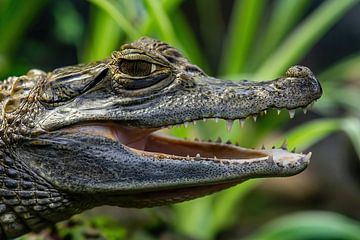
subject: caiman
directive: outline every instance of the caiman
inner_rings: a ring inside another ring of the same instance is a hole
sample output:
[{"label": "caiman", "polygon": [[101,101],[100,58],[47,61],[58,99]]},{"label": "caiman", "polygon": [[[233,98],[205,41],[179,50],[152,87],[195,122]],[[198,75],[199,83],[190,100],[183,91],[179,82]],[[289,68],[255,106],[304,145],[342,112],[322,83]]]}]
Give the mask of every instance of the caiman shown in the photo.
[{"label": "caiman", "polygon": [[50,72],[31,70],[24,76],[7,78],[0,84],[0,184],[0,239],[14,238],[31,231],[37,231],[80,212],[101,205],[112,205],[138,208],[169,204],[200,197],[233,186],[251,178],[274,177],[295,175],[307,167],[311,154],[295,153],[282,148],[266,149],[247,149],[232,144],[186,140],[168,136],[157,131],[163,128],[210,119],[225,119],[230,127],[233,121],[239,119],[241,123],[248,117],[254,117],[270,109],[287,109],[292,114],[296,108],[306,108],[322,95],[321,85],[309,69],[303,66],[291,66],[283,77],[270,81],[257,82],[244,80],[235,82],[222,80],[207,76],[201,69],[187,60],[178,50],[160,41],[145,37],[124,46],[103,61],[60,68]]}]

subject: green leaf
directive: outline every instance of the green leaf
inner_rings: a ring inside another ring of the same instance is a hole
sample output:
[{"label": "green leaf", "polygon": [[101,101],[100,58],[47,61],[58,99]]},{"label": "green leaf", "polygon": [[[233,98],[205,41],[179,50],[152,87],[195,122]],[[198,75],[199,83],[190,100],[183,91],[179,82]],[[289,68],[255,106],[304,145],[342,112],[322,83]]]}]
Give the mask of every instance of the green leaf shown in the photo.
[{"label": "green leaf", "polygon": [[141,36],[141,35],[131,23],[131,22],[127,20],[127,19],[112,1],[106,0],[89,0],[89,1],[109,14],[115,21],[121,29],[121,30],[125,32],[126,34],[130,39],[131,40],[135,40]]},{"label": "green leaf", "polygon": [[226,75],[237,74],[243,72],[245,68],[245,64],[248,58],[251,47],[254,41],[255,34],[260,17],[261,18],[265,2],[264,0],[259,0],[255,1],[251,0],[237,0],[234,5],[232,14],[231,15],[231,19],[230,28],[227,35],[222,62],[221,69],[221,74]]},{"label": "green leaf", "polygon": [[155,21],[157,27],[158,27],[161,38],[163,40],[170,44],[172,44],[179,47],[179,43],[176,37],[174,29],[168,16],[164,7],[159,0],[144,0],[145,5],[151,18]]},{"label": "green leaf", "polygon": [[354,240],[359,239],[360,233],[360,222],[357,222],[339,214],[330,212],[311,211],[309,212],[296,213],[276,219],[262,227],[252,235],[246,238],[246,240],[255,240],[259,239],[264,240],[279,240],[302,239],[343,239]]},{"label": "green leaf", "polygon": [[110,56],[111,52],[118,49],[118,45],[121,37],[125,34],[118,26],[118,25],[110,15],[101,9],[93,7],[90,12],[90,32],[87,38],[81,59],[84,62],[88,62],[102,59],[106,57]]},{"label": "green leaf", "polygon": [[357,153],[359,160],[360,158],[360,119],[356,118],[346,118],[341,122],[341,126],[344,131],[349,137],[350,138]]},{"label": "green leaf", "polygon": [[266,28],[264,36],[260,40],[258,45],[255,50],[254,55],[256,67],[261,63],[259,62],[265,60],[279,44],[284,37],[288,32],[297,22],[303,15],[309,6],[312,1],[306,0],[290,0],[292,1],[277,0],[275,4],[274,8],[271,12],[271,16]]},{"label": "green leaf", "polygon": [[176,220],[174,226],[177,232],[193,237],[197,239],[211,239],[212,235],[213,218],[212,216],[211,205],[213,196],[209,196],[182,203],[176,204],[173,207],[175,214]]},{"label": "green leaf", "polygon": [[318,119],[320,120],[315,120],[305,123],[285,134],[288,140],[289,149],[295,148],[301,151],[306,149],[315,143],[334,132],[340,130],[340,121],[337,119]]},{"label": "green leaf", "polygon": [[329,67],[323,72],[319,75],[318,79],[324,82],[325,84],[330,81],[337,81],[346,80],[354,78],[357,79],[359,75],[360,77],[360,53],[356,53],[352,55],[340,60],[340,61]]},{"label": "green leaf", "polygon": [[292,65],[301,59],[308,51],[328,30],[332,26],[337,22],[339,18],[343,16],[351,7],[359,2],[355,0],[344,0],[340,1],[336,0],[329,0],[323,2],[321,6],[316,9],[280,46],[264,63],[257,72],[256,77],[258,79],[265,77],[275,77],[283,73],[291,65]]}]

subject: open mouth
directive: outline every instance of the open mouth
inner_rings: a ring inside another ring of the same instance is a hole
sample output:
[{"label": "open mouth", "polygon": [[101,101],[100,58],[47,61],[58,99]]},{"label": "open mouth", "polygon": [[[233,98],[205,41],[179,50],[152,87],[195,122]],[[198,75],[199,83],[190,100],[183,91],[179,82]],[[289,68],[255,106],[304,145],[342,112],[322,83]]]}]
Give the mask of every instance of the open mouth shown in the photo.
[{"label": "open mouth", "polygon": [[[191,124],[196,125],[196,122],[201,121],[205,122],[210,121],[219,122],[218,118],[213,119],[205,119],[166,126],[159,128],[142,128],[127,126],[121,124],[114,121],[81,123],[70,128],[76,131],[98,136],[102,136],[117,142],[125,146],[127,150],[139,156],[154,158],[159,160],[164,159],[196,161],[200,160],[210,161],[222,164],[229,164],[259,161],[273,161],[280,167],[288,167],[292,168],[301,163],[309,161],[311,153],[303,154],[288,151],[286,142],[279,148],[272,147],[271,149],[252,149],[240,147],[238,144],[234,144],[229,141],[223,143],[220,138],[215,136],[215,140],[209,140],[205,141],[195,138],[194,140],[182,139],[168,135],[166,129],[182,126],[186,128]],[[231,131],[234,120],[226,120],[227,131]],[[238,120],[241,127],[243,128],[246,117]],[[294,118],[295,110],[288,110],[290,118]],[[257,115],[247,116],[256,121]],[[308,107],[303,108],[304,114],[313,103],[312,103]],[[261,114],[267,114],[265,109]]]}]

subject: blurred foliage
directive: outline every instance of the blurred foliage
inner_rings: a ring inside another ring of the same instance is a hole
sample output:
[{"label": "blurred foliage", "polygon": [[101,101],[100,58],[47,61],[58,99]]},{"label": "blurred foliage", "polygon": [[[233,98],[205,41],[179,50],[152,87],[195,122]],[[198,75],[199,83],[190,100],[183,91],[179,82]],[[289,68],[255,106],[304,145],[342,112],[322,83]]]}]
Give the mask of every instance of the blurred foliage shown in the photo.
[{"label": "blurred foliage", "polygon": [[[354,0],[334,0],[322,1],[310,12],[311,0],[275,0],[269,9],[269,0],[235,0],[231,13],[229,27],[225,29],[220,10],[221,0],[197,0],[195,11],[199,18],[200,34],[195,33],[181,6],[182,0],[89,0],[88,18],[84,18],[72,1],[22,0],[0,0],[0,76],[23,73],[25,69],[33,66],[14,55],[16,49],[23,48],[24,37],[31,23],[30,19],[35,19],[47,5],[53,4],[54,32],[59,41],[74,45],[77,51],[79,61],[84,62],[101,59],[107,56],[121,44],[146,35],[161,39],[177,47],[193,62],[210,74],[217,74],[230,79],[240,79],[244,77],[254,80],[269,79],[279,76],[290,66],[298,63],[327,32],[340,19],[358,2]],[[255,126],[248,119],[245,128],[241,128],[237,122],[230,133],[224,131],[226,123],[222,121],[218,124],[210,123],[199,123],[188,128],[175,128],[169,133],[182,137],[196,136],[206,138],[217,136],[239,142],[244,146],[258,146],[272,135],[272,142],[280,142],[283,136],[288,136],[289,145],[303,151],[322,139],[337,131],[344,131],[353,143],[360,158],[360,104],[352,99],[360,99],[359,79],[360,75],[360,53],[355,53],[351,56],[340,60],[317,75],[323,84],[324,95],[312,111],[314,116],[322,116],[314,120],[310,120],[283,134],[282,126],[289,120],[285,112],[274,118],[274,111],[260,118]],[[166,220],[168,227],[182,236],[189,236],[196,239],[213,239],[222,231],[231,227],[241,216],[242,200],[261,180],[253,180],[217,194],[188,202],[174,205],[171,212],[172,220]],[[309,212],[290,215],[273,221],[252,234],[248,239],[359,239],[359,224],[337,214],[317,212]],[[113,219],[105,217],[98,217],[90,221],[80,217],[85,223],[79,227],[71,227],[60,224],[58,234],[67,239],[83,239],[84,228],[96,228],[104,239],[121,239],[130,238],[126,229],[119,227]],[[133,239],[153,239],[148,235],[140,233],[131,235]],[[332,113],[341,108],[340,116]],[[206,53],[211,54],[211,59],[205,57]],[[20,239],[37,239],[31,236]]]}]

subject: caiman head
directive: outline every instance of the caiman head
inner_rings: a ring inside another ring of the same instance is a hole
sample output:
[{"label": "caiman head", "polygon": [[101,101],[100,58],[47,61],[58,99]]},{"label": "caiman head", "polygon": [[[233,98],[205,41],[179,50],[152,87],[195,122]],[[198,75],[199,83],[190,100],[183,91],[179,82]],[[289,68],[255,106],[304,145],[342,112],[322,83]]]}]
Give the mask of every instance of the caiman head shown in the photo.
[{"label": "caiman head", "polygon": [[[309,162],[310,154],[305,155],[290,152],[285,149],[254,150],[223,143],[182,140],[159,133],[161,128],[210,119],[226,119],[230,127],[233,121],[255,116],[269,109],[288,109],[305,108],[322,95],[321,86],[309,69],[302,66],[295,66],[288,69],[284,76],[275,80],[262,82],[242,81],[232,82],[209,77],[198,67],[192,64],[174,48],[165,43],[148,38],[142,38],[132,43],[123,45],[119,51],[115,51],[110,58],[90,64],[60,68],[48,73],[32,69],[26,76],[7,80],[12,86],[6,90],[15,93],[3,98],[2,140],[8,147],[7,154],[23,165],[25,169],[58,191],[66,194],[77,201],[77,208],[108,204],[129,207],[146,207],[177,202],[202,196],[237,184],[251,178],[287,176],[296,174],[305,169]],[[20,94],[22,98],[13,98]]]}]

